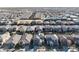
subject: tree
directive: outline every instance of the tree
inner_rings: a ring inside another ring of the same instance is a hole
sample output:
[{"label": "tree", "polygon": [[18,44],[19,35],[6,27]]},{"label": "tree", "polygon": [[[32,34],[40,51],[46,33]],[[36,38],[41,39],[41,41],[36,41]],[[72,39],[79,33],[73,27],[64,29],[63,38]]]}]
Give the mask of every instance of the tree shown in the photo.
[{"label": "tree", "polygon": [[15,49],[20,49],[22,46],[20,44],[16,44],[15,47]]},{"label": "tree", "polygon": [[31,25],[35,25],[36,23],[36,21],[32,21],[31,24]]}]

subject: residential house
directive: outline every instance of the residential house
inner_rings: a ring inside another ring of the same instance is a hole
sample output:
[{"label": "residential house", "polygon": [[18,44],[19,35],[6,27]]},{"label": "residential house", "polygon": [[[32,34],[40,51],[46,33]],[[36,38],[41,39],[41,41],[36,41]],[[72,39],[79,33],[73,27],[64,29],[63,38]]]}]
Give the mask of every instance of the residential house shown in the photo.
[{"label": "residential house", "polygon": [[21,37],[21,35],[15,34],[16,35],[12,35],[3,45],[3,48],[10,49],[15,48],[15,47],[18,43]]},{"label": "residential house", "polygon": [[20,48],[25,48],[25,50],[29,50],[30,43],[32,38],[32,34],[24,33],[21,37],[18,43],[20,46]]},{"label": "residential house", "polygon": [[46,35],[45,36],[45,42],[46,40],[45,44],[49,47],[52,48],[56,48],[57,49],[59,45],[58,40],[58,36],[56,34],[50,35],[52,34],[48,34]]}]

